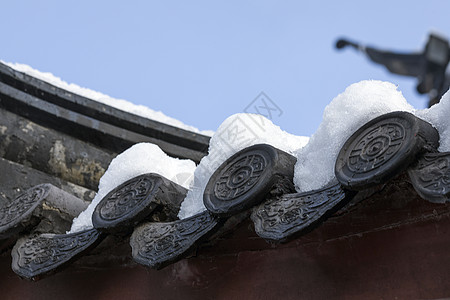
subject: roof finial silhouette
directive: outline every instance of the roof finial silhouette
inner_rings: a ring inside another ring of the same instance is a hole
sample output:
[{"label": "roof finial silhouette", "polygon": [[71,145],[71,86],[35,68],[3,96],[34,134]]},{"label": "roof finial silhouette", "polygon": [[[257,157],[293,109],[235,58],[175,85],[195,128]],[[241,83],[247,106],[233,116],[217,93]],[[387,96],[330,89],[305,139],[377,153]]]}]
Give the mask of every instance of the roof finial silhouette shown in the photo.
[{"label": "roof finial silhouette", "polygon": [[446,70],[450,59],[450,48],[448,40],[435,34],[430,34],[427,42],[423,51],[421,52],[402,53],[380,50],[345,39],[339,39],[336,43],[336,49],[342,49],[349,46],[366,54],[371,61],[383,65],[392,73],[407,76],[416,77],[418,81],[417,86],[417,91],[421,94],[429,93],[429,107],[438,102],[444,93],[449,89],[450,83],[450,74],[446,74]]}]

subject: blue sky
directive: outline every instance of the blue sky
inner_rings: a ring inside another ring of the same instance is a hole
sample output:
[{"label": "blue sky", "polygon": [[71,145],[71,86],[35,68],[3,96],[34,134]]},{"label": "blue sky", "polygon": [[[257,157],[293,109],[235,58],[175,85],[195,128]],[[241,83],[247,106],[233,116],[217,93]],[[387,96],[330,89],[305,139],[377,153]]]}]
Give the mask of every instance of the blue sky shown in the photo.
[{"label": "blue sky", "polygon": [[50,72],[66,81],[139,104],[143,104],[198,128],[215,130],[226,117],[244,110],[262,91],[277,105],[281,112],[272,116],[273,122],[290,133],[309,136],[314,133],[320,123],[323,110],[330,101],[352,83],[367,79],[387,80],[397,84],[408,101],[418,109],[426,106],[427,96],[419,97],[415,91],[415,80],[390,74],[382,67],[372,64],[364,56],[349,49],[337,52],[334,48],[335,39],[343,36],[384,49],[407,51],[421,50],[431,29],[450,37],[450,1],[382,1],[111,1],[5,1],[1,4],[2,16],[0,23],[2,30],[1,60],[27,64],[41,71]]}]

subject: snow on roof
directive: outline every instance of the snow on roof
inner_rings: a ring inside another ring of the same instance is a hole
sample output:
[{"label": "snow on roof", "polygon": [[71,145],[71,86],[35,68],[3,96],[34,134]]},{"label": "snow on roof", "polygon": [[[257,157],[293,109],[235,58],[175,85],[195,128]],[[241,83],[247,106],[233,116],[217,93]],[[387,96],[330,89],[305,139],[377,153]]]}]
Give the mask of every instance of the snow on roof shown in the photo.
[{"label": "snow on roof", "polygon": [[450,152],[450,91],[447,91],[442,97],[439,103],[434,105],[430,108],[416,111],[416,115],[426,121],[432,124],[438,131],[440,135],[440,146],[438,150],[441,152]]},{"label": "snow on roof", "polygon": [[394,111],[404,111],[412,113],[433,125],[438,131],[440,135],[440,152],[450,151],[450,93],[448,92],[443,96],[440,102],[428,109],[417,110],[409,104],[394,84],[375,80],[365,80],[351,85],[341,94],[334,98],[330,104],[325,108],[322,121],[318,129],[312,136],[308,144],[296,153],[297,159],[294,181],[297,191],[304,192],[321,188],[331,182],[334,178],[334,166],[338,153],[345,142],[357,129],[369,121],[381,115]]},{"label": "snow on roof", "polygon": [[[208,155],[203,158],[196,168],[194,162],[178,160],[164,155],[157,146],[149,144],[141,144],[134,146],[120,155],[113,161],[100,182],[97,202],[110,190],[126,180],[143,173],[155,172],[189,188],[188,194],[181,206],[179,216],[182,220],[205,210],[203,203],[203,192],[210,177],[219,165],[238,151],[255,144],[266,143],[297,157],[295,168],[294,181],[297,191],[302,192],[321,188],[335,179],[334,168],[337,156],[343,144],[356,130],[367,122],[381,115],[394,111],[407,111],[431,123],[440,133],[440,152],[450,151],[450,93],[445,94],[439,103],[428,109],[416,110],[409,104],[394,84],[387,82],[368,80],[350,85],[343,93],[334,98],[324,111],[322,122],[317,130],[310,138],[292,135],[284,131],[263,116],[252,114],[235,114],[226,119],[211,138]],[[93,225],[82,224],[80,228]],[[91,215],[94,208],[90,212],[86,214]]]},{"label": "snow on roof", "polygon": [[327,106],[324,111],[322,121],[317,131],[312,135],[309,143],[303,149],[299,150],[296,154],[298,160],[295,169],[295,176],[294,181],[296,188],[300,193],[321,188],[330,182],[334,179],[334,167],[337,156],[341,148],[347,139],[360,127],[369,121],[381,115],[394,111],[402,111],[413,112],[414,108],[409,104],[394,84],[388,82],[376,81],[363,81],[350,85],[347,89],[332,100]]},{"label": "snow on roof", "polygon": [[168,116],[159,111],[155,111],[143,105],[137,105],[122,99],[116,99],[102,93],[70,83],[70,84],[55,76],[52,73],[39,71],[25,64],[4,62],[0,60],[1,62],[18,71],[39,79],[55,86],[79,95],[104,104],[139,116],[153,120],[200,134],[211,136],[214,132],[210,130],[200,130],[195,127],[185,124],[178,120]]},{"label": "snow on roof", "polygon": [[210,177],[219,166],[235,153],[247,147],[257,144],[269,144],[288,153],[293,154],[308,143],[309,137],[296,136],[286,132],[266,118],[260,115],[241,113],[230,116],[221,124],[216,132],[211,138],[209,148],[208,155],[203,158],[194,173],[194,180],[182,205],[178,216],[182,219],[189,217],[206,210],[203,204],[203,193]]},{"label": "snow on roof", "polygon": [[166,154],[156,145],[149,143],[140,143],[131,147],[112,160],[107,170],[100,180],[98,192],[87,209],[74,219],[69,233],[76,232],[93,228],[92,219],[92,215],[98,203],[111,191],[119,185],[137,176],[148,173],[155,173],[161,175],[174,182],[188,189],[196,166],[194,162],[188,159],[180,159],[171,157]]}]

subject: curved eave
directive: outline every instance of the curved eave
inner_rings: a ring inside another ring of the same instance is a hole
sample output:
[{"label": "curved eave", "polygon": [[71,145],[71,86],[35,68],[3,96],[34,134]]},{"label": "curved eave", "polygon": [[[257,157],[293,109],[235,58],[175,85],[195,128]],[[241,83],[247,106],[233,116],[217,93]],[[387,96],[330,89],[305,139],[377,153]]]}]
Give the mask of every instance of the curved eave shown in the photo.
[{"label": "curved eave", "polygon": [[188,158],[198,162],[207,152],[210,137],[206,136],[132,114],[95,101],[54,86],[48,83],[13,69],[4,64],[0,63],[0,107],[31,119],[36,122],[53,128],[100,146],[105,147],[114,152],[121,152],[133,144],[140,142],[151,142],[157,144],[170,155],[182,158]]}]

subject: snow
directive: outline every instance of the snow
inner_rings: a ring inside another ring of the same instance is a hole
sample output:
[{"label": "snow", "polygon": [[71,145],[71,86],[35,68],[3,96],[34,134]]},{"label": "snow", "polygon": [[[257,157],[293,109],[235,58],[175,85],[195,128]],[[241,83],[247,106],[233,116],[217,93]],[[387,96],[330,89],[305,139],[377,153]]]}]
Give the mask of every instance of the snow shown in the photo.
[{"label": "snow", "polygon": [[351,85],[341,94],[336,97],[324,110],[322,122],[316,132],[312,135],[308,144],[296,152],[297,160],[295,170],[294,183],[298,192],[304,192],[321,188],[335,179],[334,167],[337,156],[345,141],[362,125],[378,116],[394,111],[404,111],[412,113],[433,125],[438,131],[440,135],[440,146],[438,150],[442,152],[450,151],[450,92],[446,93],[439,103],[428,109],[416,110],[409,104],[394,84],[386,82],[372,80],[370,81],[363,81]]},{"label": "snow", "polygon": [[342,93],[335,97],[332,101],[325,109],[323,115],[323,119],[317,131],[312,135],[308,144],[296,153],[297,159],[295,170],[294,183],[298,192],[304,192],[321,188],[330,182],[335,178],[334,171],[335,162],[338,154],[345,141],[360,127],[375,117],[394,111],[405,111],[413,113],[414,109],[406,100],[394,84],[388,82],[376,81],[371,80],[369,81],[363,81],[351,85]]},{"label": "snow", "polygon": [[100,180],[98,192],[91,203],[86,210],[81,213],[78,217],[74,219],[70,232],[77,232],[93,228],[92,221],[92,215],[96,205],[100,202],[100,200],[116,187],[126,181],[137,176],[148,173],[155,173],[161,175],[186,188],[188,188],[192,180],[194,171],[196,167],[194,162],[190,160],[173,158],[164,153],[158,146],[150,143],[140,143],[131,147],[112,160],[107,170]]},{"label": "snow", "polygon": [[438,130],[440,137],[440,147],[437,149],[441,152],[450,152],[450,91],[447,91],[442,97],[439,103],[435,104],[431,108],[417,111],[416,114],[417,116],[430,123]]},{"label": "snow", "polygon": [[280,127],[275,125],[269,120],[261,115],[240,113],[228,117],[219,127],[210,140],[208,155],[202,159],[194,174],[194,180],[182,205],[178,217],[182,219],[189,217],[206,210],[203,204],[203,193],[210,177],[216,169],[221,164],[235,153],[249,146],[262,143],[269,144],[288,153],[293,154],[307,143],[309,138],[290,134],[280,129]]},{"label": "snow", "polygon": [[0,60],[1,62],[18,71],[39,79],[57,87],[64,89],[71,92],[90,99],[116,108],[123,111],[146,118],[164,123],[173,126],[194,132],[209,136],[211,136],[214,132],[210,130],[200,130],[192,126],[187,125],[178,120],[165,115],[159,111],[155,111],[143,105],[137,105],[125,100],[113,98],[107,95],[90,89],[84,88],[72,83],[68,83],[48,72],[41,72],[25,64],[13,63],[4,62]]}]

